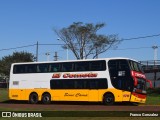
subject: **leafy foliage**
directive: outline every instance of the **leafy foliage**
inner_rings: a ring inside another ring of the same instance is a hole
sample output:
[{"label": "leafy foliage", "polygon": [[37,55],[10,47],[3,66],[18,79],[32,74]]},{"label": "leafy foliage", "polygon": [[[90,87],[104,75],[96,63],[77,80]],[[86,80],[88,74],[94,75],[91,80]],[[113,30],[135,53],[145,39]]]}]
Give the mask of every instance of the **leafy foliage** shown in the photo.
[{"label": "leafy foliage", "polygon": [[0,61],[0,74],[1,74],[5,76],[9,76],[11,64],[13,63],[22,62],[30,62],[34,61],[34,55],[30,53],[26,52],[15,52],[11,55],[10,55],[2,57],[2,59]]},{"label": "leafy foliage", "polygon": [[65,49],[70,49],[73,53],[77,59],[82,59],[87,58],[92,55],[93,57],[94,58],[95,58],[100,54],[107,51],[110,48],[118,43],[119,43],[117,35],[108,35],[108,36],[100,34],[97,34],[97,31],[104,27],[105,25],[104,23],[100,23],[93,25],[95,24],[89,23],[84,24],[81,22],[78,22],[71,24],[69,27],[60,29],[61,30],[57,30],[55,29],[54,31],[58,36],[65,44],[64,46],[61,46]]}]

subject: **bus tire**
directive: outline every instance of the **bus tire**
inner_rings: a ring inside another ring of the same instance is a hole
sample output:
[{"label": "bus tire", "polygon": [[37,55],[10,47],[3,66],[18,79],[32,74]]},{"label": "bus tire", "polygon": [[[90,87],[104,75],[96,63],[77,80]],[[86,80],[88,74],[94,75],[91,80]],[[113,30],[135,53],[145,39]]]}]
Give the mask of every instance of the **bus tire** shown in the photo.
[{"label": "bus tire", "polygon": [[29,103],[33,104],[37,104],[38,102],[38,94],[34,92],[30,94],[29,99]]},{"label": "bus tire", "polygon": [[49,93],[45,93],[42,95],[42,99],[41,100],[43,104],[50,104],[51,102],[51,95]]},{"label": "bus tire", "polygon": [[114,95],[111,93],[106,93],[103,97],[103,101],[104,105],[113,105],[115,101]]}]

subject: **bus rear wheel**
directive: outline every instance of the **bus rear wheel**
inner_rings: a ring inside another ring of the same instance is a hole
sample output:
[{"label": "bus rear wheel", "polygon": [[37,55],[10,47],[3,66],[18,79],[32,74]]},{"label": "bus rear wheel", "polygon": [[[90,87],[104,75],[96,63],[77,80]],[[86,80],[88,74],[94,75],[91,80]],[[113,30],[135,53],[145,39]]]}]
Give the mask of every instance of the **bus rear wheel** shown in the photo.
[{"label": "bus rear wheel", "polygon": [[104,95],[103,99],[103,103],[106,105],[113,105],[115,101],[114,96],[113,94],[109,93],[108,93]]},{"label": "bus rear wheel", "polygon": [[36,93],[31,93],[29,97],[29,103],[34,104],[38,103],[38,94]]},{"label": "bus rear wheel", "polygon": [[51,95],[48,93],[44,93],[42,96],[42,103],[45,104],[50,104],[51,102]]}]

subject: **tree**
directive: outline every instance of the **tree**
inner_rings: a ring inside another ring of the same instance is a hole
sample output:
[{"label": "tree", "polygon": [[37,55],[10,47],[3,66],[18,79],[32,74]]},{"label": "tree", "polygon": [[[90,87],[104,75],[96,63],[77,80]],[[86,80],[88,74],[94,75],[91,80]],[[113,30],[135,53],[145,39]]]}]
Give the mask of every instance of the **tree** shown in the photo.
[{"label": "tree", "polygon": [[74,23],[69,26],[70,27],[59,29],[61,30],[54,29],[54,31],[60,39],[61,40],[65,43],[62,47],[65,49],[70,49],[73,53],[77,59],[85,59],[92,55],[94,57],[92,58],[96,58],[99,54],[106,52],[109,49],[115,45],[116,45],[119,43],[117,35],[114,34],[106,36],[107,35],[97,34],[97,31],[104,27],[105,25],[104,23],[100,23],[96,24],[88,23],[85,24],[81,22],[80,22],[75,23],[74,21]]},{"label": "tree", "polygon": [[10,72],[10,68],[12,63],[23,62],[33,62],[34,60],[34,55],[31,53],[26,52],[22,51],[24,52],[13,52],[13,54],[11,55],[6,56],[2,57],[2,59],[0,61],[0,74],[4,74],[3,75],[8,77]]}]

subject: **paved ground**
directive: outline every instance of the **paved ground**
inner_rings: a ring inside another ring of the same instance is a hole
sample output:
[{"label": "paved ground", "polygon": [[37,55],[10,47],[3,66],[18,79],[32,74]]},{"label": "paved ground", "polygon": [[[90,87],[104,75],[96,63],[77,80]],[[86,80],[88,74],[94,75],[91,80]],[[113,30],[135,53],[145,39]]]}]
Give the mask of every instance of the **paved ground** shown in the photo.
[{"label": "paved ground", "polygon": [[106,106],[99,103],[88,103],[66,102],[56,102],[46,105],[40,103],[38,104],[29,104],[26,102],[20,102],[22,103],[17,102],[9,101],[11,102],[6,102],[0,103],[0,109],[2,110],[4,109],[13,110],[11,109],[16,110],[46,110],[63,111],[160,111],[160,106],[148,106],[144,105],[136,106],[124,104],[118,104],[111,106]]}]

